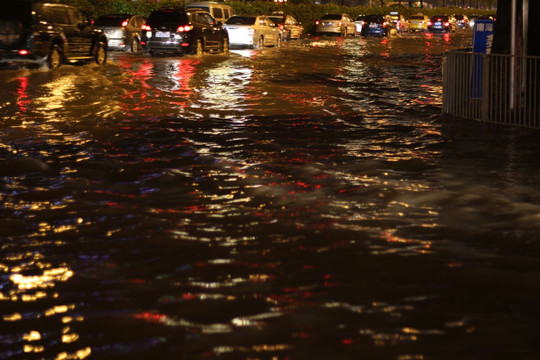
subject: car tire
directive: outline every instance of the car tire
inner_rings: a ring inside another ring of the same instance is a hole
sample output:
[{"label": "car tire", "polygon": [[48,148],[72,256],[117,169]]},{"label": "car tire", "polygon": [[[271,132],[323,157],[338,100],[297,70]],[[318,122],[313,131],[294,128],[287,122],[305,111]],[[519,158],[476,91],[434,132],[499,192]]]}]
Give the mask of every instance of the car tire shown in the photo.
[{"label": "car tire", "polygon": [[197,39],[195,45],[194,54],[197,56],[201,56],[204,52],[204,48],[203,43],[201,39]]},{"label": "car tire", "polygon": [[97,65],[103,65],[106,63],[107,59],[107,52],[105,44],[103,42],[99,42],[96,44],[96,48],[94,52],[94,60]]},{"label": "car tire", "polygon": [[50,50],[46,60],[47,67],[51,70],[54,70],[58,68],[62,63],[62,55],[59,47],[57,46],[53,46]]},{"label": "car tire", "polygon": [[261,37],[259,37],[257,44],[256,43],[255,48],[260,49],[264,47],[264,39],[261,35]]},{"label": "car tire", "polygon": [[221,53],[227,54],[228,52],[229,54],[229,41],[227,37],[224,37],[221,46]]},{"label": "car tire", "polygon": [[140,45],[139,41],[137,38],[133,38],[130,45],[130,51],[133,53],[139,53],[142,49]]}]

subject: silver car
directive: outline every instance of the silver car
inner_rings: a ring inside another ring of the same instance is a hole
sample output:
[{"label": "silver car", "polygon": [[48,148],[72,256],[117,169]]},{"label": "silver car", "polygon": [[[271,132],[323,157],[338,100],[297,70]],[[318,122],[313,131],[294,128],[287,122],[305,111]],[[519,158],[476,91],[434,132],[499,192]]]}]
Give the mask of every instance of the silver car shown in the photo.
[{"label": "silver car", "polygon": [[316,34],[335,33],[339,34],[344,37],[348,35],[356,36],[356,25],[348,14],[324,14],[320,19],[316,21]]},{"label": "silver car", "polygon": [[137,52],[142,50],[141,43],[141,27],[147,19],[141,15],[123,14],[109,14],[98,17],[95,21],[93,26],[104,31],[108,39],[108,47],[112,50],[117,50]]},{"label": "silver car", "polygon": [[265,16],[251,15],[234,15],[225,22],[224,27],[227,31],[229,36],[229,44],[232,46],[245,46],[259,48],[266,46],[280,46],[281,42],[281,32],[270,19]]}]

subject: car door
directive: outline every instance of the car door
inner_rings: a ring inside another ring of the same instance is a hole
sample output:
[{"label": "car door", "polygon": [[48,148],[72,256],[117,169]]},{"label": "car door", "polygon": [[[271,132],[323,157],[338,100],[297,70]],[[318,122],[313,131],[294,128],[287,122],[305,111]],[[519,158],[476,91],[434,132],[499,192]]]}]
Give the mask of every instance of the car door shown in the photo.
[{"label": "car door", "polygon": [[219,45],[218,34],[215,27],[216,23],[214,19],[207,13],[201,12],[197,14],[197,22],[201,28],[201,32],[205,41],[205,46],[214,48]]},{"label": "car door", "polygon": [[93,30],[91,26],[83,22],[82,16],[78,10],[74,8],[63,6],[58,6],[53,9],[57,23],[62,29],[66,38],[66,45],[64,50],[67,57],[86,57],[90,55],[91,51]]},{"label": "car door", "polygon": [[279,35],[278,34],[278,29],[273,22],[269,19],[265,17],[261,17],[260,20],[261,27],[263,28],[263,32],[265,37],[265,44],[268,45],[274,45],[276,42]]}]

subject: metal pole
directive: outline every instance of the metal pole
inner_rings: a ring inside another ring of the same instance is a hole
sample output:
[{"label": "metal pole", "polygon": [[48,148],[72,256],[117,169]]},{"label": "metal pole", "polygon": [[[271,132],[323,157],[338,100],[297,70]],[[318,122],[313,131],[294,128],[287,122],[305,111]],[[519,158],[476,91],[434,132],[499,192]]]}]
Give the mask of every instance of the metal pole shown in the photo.
[{"label": "metal pole", "polygon": [[516,5],[517,0],[512,0],[511,16],[511,20],[510,53],[511,57],[510,72],[510,107],[513,111],[515,104],[515,88],[514,90],[515,82],[515,67],[516,45],[516,27],[517,3]]}]

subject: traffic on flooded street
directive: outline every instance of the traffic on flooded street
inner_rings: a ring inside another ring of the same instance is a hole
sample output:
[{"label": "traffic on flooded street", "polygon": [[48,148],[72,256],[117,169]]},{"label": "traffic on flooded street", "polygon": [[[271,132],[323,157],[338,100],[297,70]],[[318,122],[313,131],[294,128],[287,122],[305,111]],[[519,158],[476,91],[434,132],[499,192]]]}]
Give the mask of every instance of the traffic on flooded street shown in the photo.
[{"label": "traffic on flooded street", "polygon": [[211,53],[151,55],[145,52],[109,51],[106,63],[63,64],[56,68],[1,67],[0,206],[0,359],[401,359],[533,359],[539,354],[540,200],[537,133],[442,116],[442,70],[445,51],[471,47],[472,28],[448,33],[407,32],[381,37],[312,35],[259,47],[234,47]]}]

